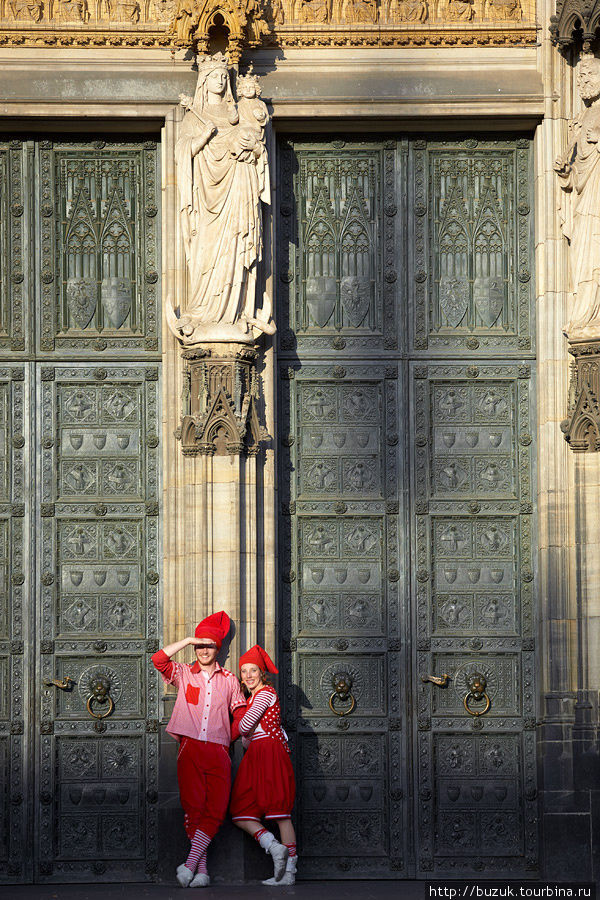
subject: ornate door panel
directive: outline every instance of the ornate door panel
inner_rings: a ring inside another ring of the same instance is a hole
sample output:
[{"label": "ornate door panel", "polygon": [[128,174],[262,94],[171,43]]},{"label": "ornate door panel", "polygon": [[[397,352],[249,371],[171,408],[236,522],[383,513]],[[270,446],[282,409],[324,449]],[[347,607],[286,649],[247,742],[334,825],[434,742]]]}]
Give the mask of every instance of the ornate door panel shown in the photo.
[{"label": "ornate door panel", "polygon": [[[405,680],[405,636],[407,631],[401,573],[399,492],[404,464],[398,441],[398,395],[401,391],[398,364],[353,362],[359,348],[373,352],[395,343],[395,273],[392,267],[397,224],[393,215],[396,146],[357,142],[341,148],[335,144],[285,147],[282,158],[283,192],[280,221],[285,237],[282,247],[288,322],[295,330],[284,330],[282,342],[291,361],[281,365],[281,485],[284,515],[281,520],[283,627],[291,654],[286,656],[286,722],[292,726],[299,779],[297,811],[300,843],[310,877],[396,877],[405,870],[410,831],[406,814],[406,695],[398,689]],[[384,183],[392,191],[384,212]],[[301,365],[289,350],[297,344]],[[389,264],[386,281],[381,267],[386,259]]]},{"label": "ornate door panel", "polygon": [[409,209],[409,263],[415,313],[411,326],[412,345],[416,351],[426,351],[437,356],[455,355],[461,349],[485,356],[512,354],[530,356],[534,345],[534,319],[532,267],[532,167],[529,140],[478,142],[475,138],[461,141],[439,143],[416,140],[411,143]]},{"label": "ornate door panel", "polygon": [[[456,142],[413,142],[410,152],[409,215],[410,277],[416,310],[411,329],[415,350],[428,352],[411,365],[413,423],[409,440],[413,471],[414,551],[413,595],[415,599],[417,676],[416,803],[418,826],[417,871],[424,875],[479,872],[491,876],[531,873],[537,866],[535,754],[532,468],[535,421],[532,407],[533,343],[531,176],[529,140],[481,142],[469,139]],[[446,687],[420,679],[449,674]],[[435,356],[461,360],[463,364],[435,362]],[[484,695],[472,682],[479,676]]]},{"label": "ornate door panel", "polygon": [[44,353],[56,351],[62,355],[119,351],[122,356],[158,350],[158,252],[159,228],[157,192],[157,144],[151,141],[144,144],[122,144],[98,141],[88,144],[41,144],[37,161],[40,187],[39,212],[41,271],[39,282],[41,305],[39,348]]},{"label": "ornate door panel", "polygon": [[14,882],[27,877],[26,847],[28,840],[27,797],[31,784],[32,772],[25,763],[30,754],[31,730],[29,726],[30,708],[27,673],[31,667],[32,655],[27,640],[27,598],[31,581],[27,567],[30,551],[25,501],[28,484],[26,465],[30,428],[25,412],[29,402],[29,384],[24,365],[4,364],[0,366],[0,537],[0,768],[2,774],[0,797],[0,872]]},{"label": "ornate door panel", "polygon": [[[536,864],[535,737],[532,481],[532,323],[530,155],[528,141],[332,142],[280,144],[278,237],[280,276],[280,464],[283,627],[288,648],[286,716],[296,733],[299,832],[309,872],[316,877],[488,874],[533,872]],[[450,675],[446,687],[422,679]],[[339,680],[351,685],[354,703]],[[405,475],[405,453],[412,473]]]},{"label": "ornate door panel", "polygon": [[[455,871],[517,874],[535,868],[536,844],[534,641],[532,602],[532,547],[530,365],[417,365],[413,368],[416,433],[425,436],[427,452],[415,454],[417,659],[419,677],[450,675],[446,687],[418,680],[418,771],[419,867],[423,873]],[[471,685],[474,672],[484,676],[486,696],[478,698]]]},{"label": "ornate door panel", "polygon": [[157,320],[158,222],[156,200],[158,149],[155,142],[60,144],[30,142],[0,145],[0,354],[6,360],[0,368],[0,635],[0,763],[4,772],[0,827],[0,878],[9,881],[140,881],[155,872],[158,741],[158,702],[156,678],[147,665],[148,653],[157,648],[159,577],[159,362]]},{"label": "ornate door panel", "polygon": [[396,150],[396,142],[354,142],[336,141],[299,149],[299,145],[281,144],[279,170],[281,190],[278,222],[280,349],[284,353],[297,347],[307,356],[323,354],[343,355],[397,348],[398,287],[397,252],[401,217],[397,199],[398,158],[405,156],[406,146]]},{"label": "ornate door panel", "polygon": [[27,262],[25,236],[29,218],[29,210],[24,199],[24,163],[26,151],[21,141],[15,141],[8,143],[0,143],[0,351],[11,351],[16,352],[25,350],[25,339],[24,311],[30,284],[30,272]]},{"label": "ornate door panel", "polygon": [[148,677],[147,652],[154,647],[157,628],[158,544],[158,371],[155,365],[112,365],[101,368],[62,366],[41,368],[40,431],[42,436],[40,532],[42,536],[40,559],[41,603],[39,625],[42,682],[73,680],[68,691],[49,685],[42,690],[40,717],[40,874],[61,881],[100,877],[138,881],[146,876],[146,858],[155,861],[158,742],[156,678]]}]

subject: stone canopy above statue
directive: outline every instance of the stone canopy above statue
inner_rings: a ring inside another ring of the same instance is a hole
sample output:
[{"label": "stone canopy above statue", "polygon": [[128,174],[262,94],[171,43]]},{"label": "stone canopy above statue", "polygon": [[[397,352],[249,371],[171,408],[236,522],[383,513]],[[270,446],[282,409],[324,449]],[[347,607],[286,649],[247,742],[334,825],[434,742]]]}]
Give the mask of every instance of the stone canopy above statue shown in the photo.
[{"label": "stone canopy above statue", "polygon": [[585,0],[556,0],[556,13],[551,16],[549,29],[553,43],[561,49],[567,49],[573,46],[580,47],[584,44],[594,41],[600,36],[600,0],[593,0],[589,2]]}]

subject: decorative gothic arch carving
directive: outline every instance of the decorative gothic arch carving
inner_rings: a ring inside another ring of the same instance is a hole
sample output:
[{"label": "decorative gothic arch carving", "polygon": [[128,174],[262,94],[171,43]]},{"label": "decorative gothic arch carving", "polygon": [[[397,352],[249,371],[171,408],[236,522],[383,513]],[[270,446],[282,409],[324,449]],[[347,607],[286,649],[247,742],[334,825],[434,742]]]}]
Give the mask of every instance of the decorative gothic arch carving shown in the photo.
[{"label": "decorative gothic arch carving", "polygon": [[184,47],[194,46],[199,53],[208,53],[210,48],[210,29],[219,26],[228,30],[228,46],[227,51],[230,61],[234,65],[238,64],[245,47],[257,47],[261,42],[262,37],[270,31],[270,24],[267,20],[267,2],[263,0],[196,0],[178,0],[177,10],[171,28],[177,46]]},{"label": "decorative gothic arch carving", "polygon": [[600,349],[594,341],[583,344],[573,344],[568,348],[575,361],[572,366],[570,392],[571,393],[568,416],[561,424],[561,429],[572,450],[577,452],[596,451],[600,450]]},{"label": "decorative gothic arch carving", "polygon": [[259,379],[255,367],[258,350],[247,348],[242,349],[230,347],[219,353],[198,349],[184,353],[187,364],[185,376],[183,401],[184,413],[178,436],[181,440],[183,455],[256,455],[261,443],[269,438],[265,428],[260,425],[257,407]]}]

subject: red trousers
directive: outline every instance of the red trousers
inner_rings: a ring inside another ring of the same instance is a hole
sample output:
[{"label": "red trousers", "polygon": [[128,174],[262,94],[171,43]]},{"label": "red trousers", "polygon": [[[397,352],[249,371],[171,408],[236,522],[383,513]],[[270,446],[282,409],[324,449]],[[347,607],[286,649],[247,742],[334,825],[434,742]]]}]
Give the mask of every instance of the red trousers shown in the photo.
[{"label": "red trousers", "polygon": [[177,771],[181,802],[184,810],[184,823],[187,835],[191,841],[198,828],[212,839],[217,832],[226,815],[231,785],[231,762],[228,750],[224,745],[210,742],[203,742],[187,737],[182,737],[178,754]]}]

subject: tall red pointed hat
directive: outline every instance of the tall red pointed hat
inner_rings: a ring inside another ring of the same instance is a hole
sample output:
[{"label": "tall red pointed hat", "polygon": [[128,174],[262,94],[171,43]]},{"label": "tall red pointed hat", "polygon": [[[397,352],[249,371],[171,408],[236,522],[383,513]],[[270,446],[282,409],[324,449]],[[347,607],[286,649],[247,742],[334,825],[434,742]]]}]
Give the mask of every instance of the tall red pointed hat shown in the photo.
[{"label": "tall red pointed hat", "polygon": [[278,670],[265,650],[259,645],[255,645],[240,657],[239,664],[240,670],[243,664],[249,664],[258,666],[263,671],[267,671],[273,673],[278,673]]},{"label": "tall red pointed hat", "polygon": [[223,641],[230,629],[230,618],[224,611],[220,611],[209,616],[202,620],[195,629],[195,637],[209,639],[214,641],[220,650]]}]

